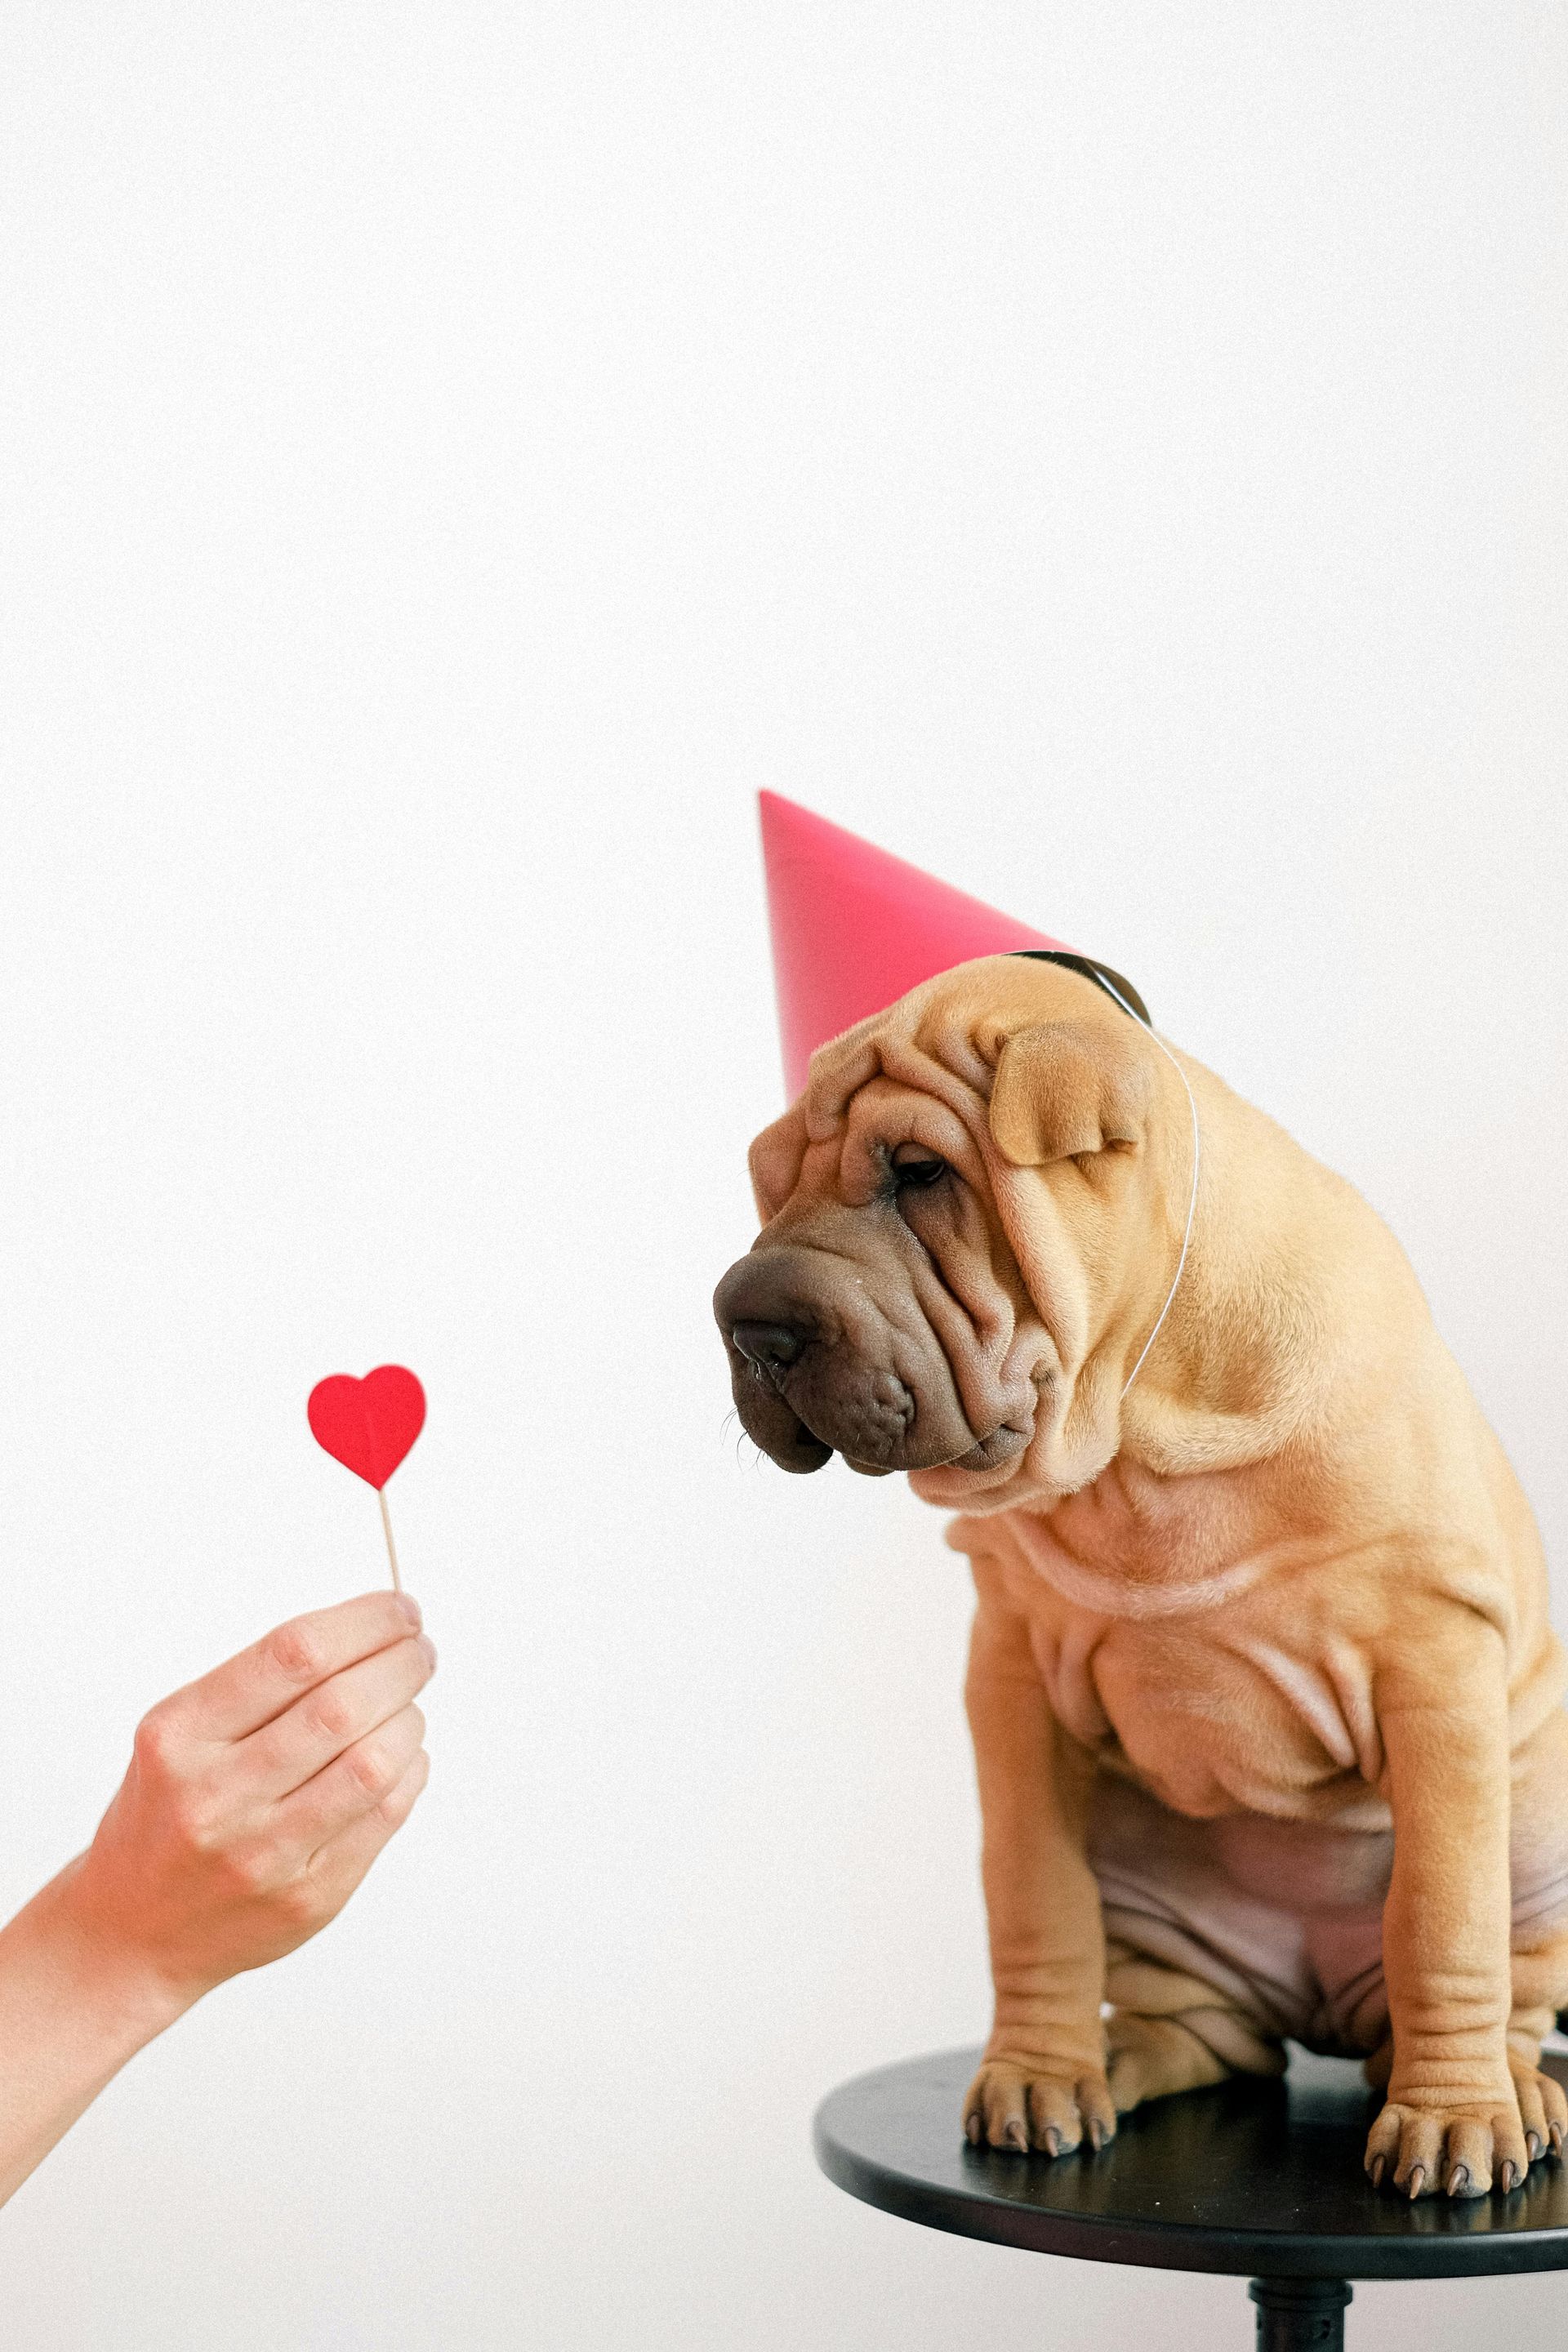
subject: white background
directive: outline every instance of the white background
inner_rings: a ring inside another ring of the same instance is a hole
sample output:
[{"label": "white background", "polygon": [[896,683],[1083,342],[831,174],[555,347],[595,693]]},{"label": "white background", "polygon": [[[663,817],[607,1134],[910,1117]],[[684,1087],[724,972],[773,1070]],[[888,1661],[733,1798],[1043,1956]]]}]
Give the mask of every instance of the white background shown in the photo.
[{"label": "white background", "polygon": [[[956,2344],[1250,2340],[1240,2284],[1046,2261],[921,2232],[852,2204],[813,2171],[809,2112],[846,2073],[984,2031],[986,1996],[960,1680],[967,1599],[935,1520],[892,1484],[788,1479],[736,1449],[708,1292],[750,1233],[742,1148],[780,1100],[752,794],[778,788],[1127,971],[1167,1028],[1361,1184],[1400,1232],[1563,1556],[1568,1533],[1563,1229],[1568,19],[1561,4],[965,5],[42,5],[3,10],[3,1251],[0,1899],[16,1903],[89,1835],[146,1705],[283,1616],[377,1580],[374,1500],[310,1444],[303,1399],[321,1374],[405,1360],[428,1384],[429,1429],[390,1491],[407,1568],[440,1646],[428,1797],[348,1915],[303,1955],[222,1991],[133,2064],[0,2220],[6,2343],[17,2352],[405,2352],[526,2345],[549,2352],[946,2352]],[[1360,2291],[1360,2341],[1438,2352],[1561,2314],[1551,2279]]]}]

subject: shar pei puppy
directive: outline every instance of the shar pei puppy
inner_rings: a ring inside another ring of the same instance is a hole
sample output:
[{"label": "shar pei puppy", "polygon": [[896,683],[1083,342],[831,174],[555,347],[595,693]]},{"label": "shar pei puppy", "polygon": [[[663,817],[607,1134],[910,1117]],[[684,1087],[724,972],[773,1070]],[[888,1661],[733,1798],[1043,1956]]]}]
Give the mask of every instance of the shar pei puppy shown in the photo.
[{"label": "shar pei puppy", "polygon": [[1386,2096],[1365,2148],[1368,2175],[1410,2196],[1509,2190],[1566,2137],[1568,2101],[1540,2064],[1542,2038],[1568,1997],[1568,1664],[1549,1624],[1546,1566],[1531,1511],[1391,1233],[1356,1192],[1194,1059],[1173,1052],[1079,968],[1000,955],[959,966],[817,1052],[802,1098],[752,1147],[762,1232],[715,1294],[741,1421],[782,1468],[904,1472],[922,1499],[957,1511],[948,1539],[971,1559],[978,1599],[966,1692],[981,1799],[994,2024],[963,2116],[972,2141],[1051,2155],[1107,2141],[1138,2103],[1237,2074],[1279,2074],[1287,2039],[1360,2059]]}]

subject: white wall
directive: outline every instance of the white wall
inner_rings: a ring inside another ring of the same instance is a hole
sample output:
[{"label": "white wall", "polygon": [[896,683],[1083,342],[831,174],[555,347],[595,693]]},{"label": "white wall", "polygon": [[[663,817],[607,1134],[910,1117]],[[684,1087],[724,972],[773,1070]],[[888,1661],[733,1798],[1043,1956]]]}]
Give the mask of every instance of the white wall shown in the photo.
[{"label": "white wall", "polygon": [[[812,2170],[809,2110],[845,2073],[984,2029],[973,1811],[957,1696],[966,1612],[961,1570],[908,1495],[834,1473],[796,1483],[736,1454],[707,1294],[749,1231],[742,1146],[779,1100],[752,793],[776,786],[1127,970],[1169,1029],[1362,1183],[1398,1228],[1565,1555],[1563,965],[1568,22],[1560,0],[1403,5],[15,5],[4,13],[4,931],[5,1215],[0,1463],[7,1602],[0,1660],[0,1898],[18,1901],[89,1833],[146,1704],[283,1615],[376,1580],[374,1504],[310,1445],[302,1404],[316,1376],[399,1357],[427,1381],[430,1427],[392,1491],[406,1564],[444,1654],[429,1711],[436,1777],[413,1825],[341,1923],[300,1958],[226,1990],[135,2063],[0,2221],[7,2342],[19,2352],[446,2352],[446,2347],[937,2352],[957,2343],[1247,2339],[1240,2286],[1031,2259],[922,2233],[852,2205]],[[1551,2280],[1361,2292],[1362,2338],[1438,2352],[1557,2308]]]}]

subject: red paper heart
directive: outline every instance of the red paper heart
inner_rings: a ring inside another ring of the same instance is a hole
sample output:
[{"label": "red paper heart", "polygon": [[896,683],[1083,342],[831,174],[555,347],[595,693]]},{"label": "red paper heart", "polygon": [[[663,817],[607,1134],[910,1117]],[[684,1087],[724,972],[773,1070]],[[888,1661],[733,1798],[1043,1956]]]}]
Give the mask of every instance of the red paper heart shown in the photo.
[{"label": "red paper heart", "polygon": [[363,1380],[347,1375],[332,1375],[320,1381],[310,1394],[307,1410],[310,1429],[322,1449],[379,1491],[405,1456],[420,1433],[426,1415],[426,1400],[420,1382],[412,1372],[395,1364],[373,1369]]}]

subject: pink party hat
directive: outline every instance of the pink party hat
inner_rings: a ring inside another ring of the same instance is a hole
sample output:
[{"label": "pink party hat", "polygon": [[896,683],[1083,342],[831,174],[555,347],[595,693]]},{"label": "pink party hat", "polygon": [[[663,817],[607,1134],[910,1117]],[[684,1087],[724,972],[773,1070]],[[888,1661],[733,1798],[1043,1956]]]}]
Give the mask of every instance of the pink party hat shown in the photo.
[{"label": "pink party hat", "polygon": [[1023,949],[1070,953],[1062,943],[958,890],[777,794],[759,793],[773,960],[786,1081],[792,1100],[805,1086],[811,1051],[927,980],[971,959]]}]

